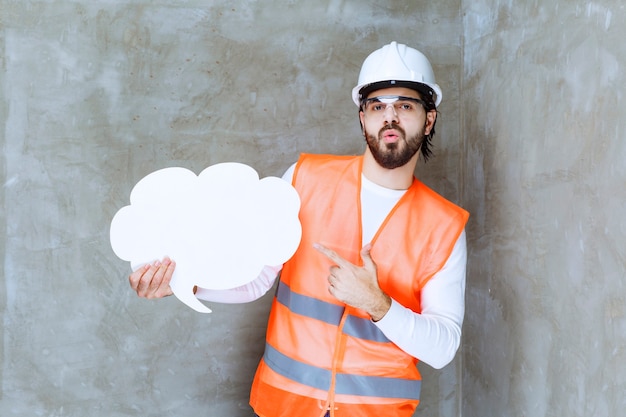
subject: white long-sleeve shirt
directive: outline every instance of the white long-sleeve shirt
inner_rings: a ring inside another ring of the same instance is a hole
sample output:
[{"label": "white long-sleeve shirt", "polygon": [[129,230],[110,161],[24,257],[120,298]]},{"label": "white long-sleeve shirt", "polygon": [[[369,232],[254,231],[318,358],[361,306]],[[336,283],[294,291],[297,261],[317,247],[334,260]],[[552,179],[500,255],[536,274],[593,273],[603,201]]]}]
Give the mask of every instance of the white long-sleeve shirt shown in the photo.
[{"label": "white long-sleeve shirt", "polygon": [[[467,250],[465,232],[463,231],[444,267],[433,276],[422,289],[421,298],[422,313],[416,313],[392,299],[391,307],[384,317],[375,324],[385,335],[391,341],[407,353],[437,369],[446,365],[453,359],[460,344],[461,330],[464,314],[464,300]],[[393,190],[382,187],[362,177],[361,204],[362,210],[363,246],[370,241],[390,211],[407,190]],[[199,288],[195,296],[203,300],[224,303],[243,303],[255,300],[264,295],[272,286],[282,266],[269,266],[264,268],[257,279],[246,285],[229,290],[211,290]],[[282,177],[291,183],[295,164]]]}]

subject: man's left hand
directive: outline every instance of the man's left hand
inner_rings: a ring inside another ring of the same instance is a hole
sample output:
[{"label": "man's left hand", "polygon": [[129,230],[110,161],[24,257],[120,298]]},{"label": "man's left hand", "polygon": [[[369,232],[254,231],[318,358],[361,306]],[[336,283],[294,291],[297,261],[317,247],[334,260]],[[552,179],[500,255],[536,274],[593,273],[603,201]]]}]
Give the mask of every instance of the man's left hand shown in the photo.
[{"label": "man's left hand", "polygon": [[360,253],[364,266],[355,265],[345,259],[332,250],[320,244],[314,244],[314,248],[336,264],[331,266],[328,278],[329,285],[328,289],[331,295],[344,303],[367,312],[371,317],[373,321],[378,321],[386,314],[391,305],[391,298],[383,292],[378,283],[377,272],[377,267],[370,254],[371,244],[364,246]]}]

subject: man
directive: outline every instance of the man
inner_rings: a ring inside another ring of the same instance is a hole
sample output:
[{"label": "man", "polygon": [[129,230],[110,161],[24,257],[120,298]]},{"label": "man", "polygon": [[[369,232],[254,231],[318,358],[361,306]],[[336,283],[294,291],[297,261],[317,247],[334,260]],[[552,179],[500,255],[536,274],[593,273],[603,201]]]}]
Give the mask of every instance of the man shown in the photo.
[{"label": "man", "polygon": [[[466,249],[464,229],[468,213],[435,193],[413,177],[420,153],[427,160],[442,95],[428,60],[418,50],[393,42],[369,55],[362,66],[358,84],[353,91],[367,148],[362,156],[303,155],[285,174],[299,193],[302,203],[300,214],[303,230],[302,242],[294,255],[282,268],[266,268],[257,280],[243,287],[228,291],[213,291],[198,289],[197,296],[205,300],[228,302],[246,302],[259,297],[269,289],[280,270],[280,279],[269,317],[265,351],[253,382],[250,403],[256,414],[263,417],[382,416],[411,416],[418,405],[421,379],[416,364],[418,359],[440,369],[452,360],[459,346],[464,307]],[[130,275],[131,286],[142,297],[159,297],[171,294],[169,283],[175,264],[167,259],[142,268]]]}]

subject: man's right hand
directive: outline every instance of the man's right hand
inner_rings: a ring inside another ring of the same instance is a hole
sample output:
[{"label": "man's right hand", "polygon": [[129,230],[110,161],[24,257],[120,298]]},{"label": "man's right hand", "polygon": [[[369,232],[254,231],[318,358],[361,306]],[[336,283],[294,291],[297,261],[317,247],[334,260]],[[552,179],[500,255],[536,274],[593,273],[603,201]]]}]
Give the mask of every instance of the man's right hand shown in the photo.
[{"label": "man's right hand", "polygon": [[146,264],[130,274],[129,279],[131,288],[136,292],[139,297],[151,299],[156,298],[160,298],[172,295],[173,293],[170,287],[170,282],[176,265],[175,262],[166,257],[161,261],[157,261],[151,264]]}]

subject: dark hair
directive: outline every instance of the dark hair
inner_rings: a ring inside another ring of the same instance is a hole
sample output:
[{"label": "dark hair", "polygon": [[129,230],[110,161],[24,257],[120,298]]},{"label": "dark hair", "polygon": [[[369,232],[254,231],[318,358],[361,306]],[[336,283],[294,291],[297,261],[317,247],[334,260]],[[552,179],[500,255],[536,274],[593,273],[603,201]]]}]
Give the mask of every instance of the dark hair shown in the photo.
[{"label": "dark hair", "polygon": [[[435,103],[435,98],[436,96],[433,90],[425,84],[402,81],[384,81],[382,82],[377,82],[363,87],[359,92],[359,96],[362,100],[368,97],[371,92],[384,88],[397,87],[403,87],[415,90],[424,102],[423,106],[426,112],[434,110],[438,113]],[[432,140],[435,134],[436,118],[429,133],[430,134],[424,136],[420,149],[423,158],[426,163],[433,154],[432,147]],[[359,106],[359,112],[363,109]],[[363,129],[362,123],[361,128]]]},{"label": "dark hair", "polygon": [[[416,87],[412,88],[420,94],[420,98],[424,101],[424,109],[428,112],[433,110],[438,113],[435,103],[434,98],[435,96],[433,91],[427,86],[423,84],[416,84]],[[432,140],[435,134],[435,127],[437,119],[436,117],[435,120],[428,135],[425,135],[422,143],[420,149],[423,158],[426,163],[433,154],[432,149]]]}]

